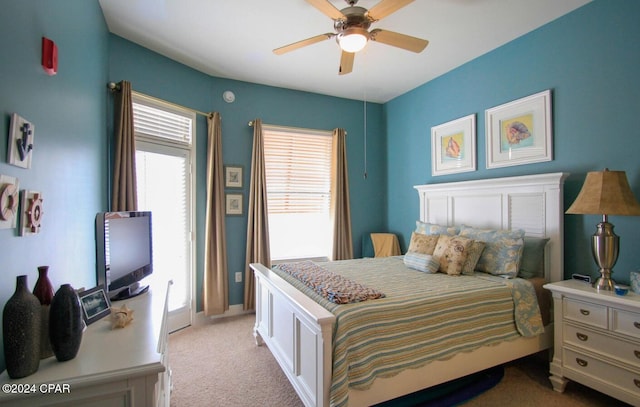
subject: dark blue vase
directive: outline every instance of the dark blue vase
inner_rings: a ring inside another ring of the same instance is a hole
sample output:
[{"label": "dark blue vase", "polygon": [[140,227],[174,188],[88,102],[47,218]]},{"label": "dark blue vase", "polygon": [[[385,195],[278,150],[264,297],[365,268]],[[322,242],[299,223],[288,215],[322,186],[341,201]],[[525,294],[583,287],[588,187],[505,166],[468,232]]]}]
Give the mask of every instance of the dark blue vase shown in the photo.
[{"label": "dark blue vase", "polygon": [[37,371],[39,367],[40,358],[41,320],[41,308],[39,300],[29,290],[27,286],[27,275],[17,276],[16,288],[14,294],[6,303],[3,312],[3,335],[6,369],[10,378],[15,379],[25,377]]},{"label": "dark blue vase", "polygon": [[84,327],[79,298],[76,292],[70,284],[63,284],[55,294],[52,300],[49,312],[49,333],[52,349],[58,361],[62,362],[73,359],[77,354],[80,346]]}]

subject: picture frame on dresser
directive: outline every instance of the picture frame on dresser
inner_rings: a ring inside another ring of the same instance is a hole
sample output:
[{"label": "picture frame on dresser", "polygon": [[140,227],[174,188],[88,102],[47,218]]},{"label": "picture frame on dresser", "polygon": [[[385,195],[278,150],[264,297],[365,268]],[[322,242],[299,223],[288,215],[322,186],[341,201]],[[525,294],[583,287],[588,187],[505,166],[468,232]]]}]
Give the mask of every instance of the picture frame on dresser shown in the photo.
[{"label": "picture frame on dresser", "polygon": [[487,169],[549,161],[553,160],[552,118],[551,113],[552,98],[551,90],[547,90],[485,110],[486,140],[486,165]]},{"label": "picture frame on dresser", "polygon": [[476,115],[472,114],[431,128],[431,152],[432,176],[474,171],[476,170]]},{"label": "picture frame on dresser", "polygon": [[84,321],[88,325],[101,319],[110,314],[110,301],[104,290],[104,286],[98,286],[91,289],[80,292],[79,297],[82,308]]}]

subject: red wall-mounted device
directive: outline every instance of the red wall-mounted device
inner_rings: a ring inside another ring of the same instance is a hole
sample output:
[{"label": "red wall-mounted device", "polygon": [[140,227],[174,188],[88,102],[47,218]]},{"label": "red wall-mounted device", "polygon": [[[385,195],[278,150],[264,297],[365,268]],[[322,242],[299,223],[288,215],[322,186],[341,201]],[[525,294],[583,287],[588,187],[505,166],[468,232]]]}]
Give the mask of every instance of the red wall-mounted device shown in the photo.
[{"label": "red wall-mounted device", "polygon": [[56,44],[51,40],[42,36],[42,65],[45,72],[49,75],[54,75],[57,73],[58,65],[58,50]]}]

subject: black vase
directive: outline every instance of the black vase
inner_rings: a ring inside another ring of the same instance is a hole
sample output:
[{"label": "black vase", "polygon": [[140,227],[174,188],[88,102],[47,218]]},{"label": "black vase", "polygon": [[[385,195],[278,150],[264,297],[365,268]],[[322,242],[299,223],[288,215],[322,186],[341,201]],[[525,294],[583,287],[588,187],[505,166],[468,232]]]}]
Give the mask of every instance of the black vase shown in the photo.
[{"label": "black vase", "polygon": [[79,298],[76,292],[70,284],[63,284],[55,294],[52,300],[49,312],[49,333],[52,350],[59,362],[65,361],[73,359],[77,354],[81,343],[83,330],[84,328]]},{"label": "black vase", "polygon": [[48,266],[39,266],[38,269],[39,275],[33,290],[33,294],[37,297],[41,305],[41,328],[40,356],[41,360],[52,356],[53,354],[49,337],[49,319],[50,305],[54,295],[54,291],[53,286],[48,277]]},{"label": "black vase", "polygon": [[17,276],[16,288],[14,294],[6,303],[3,312],[3,335],[6,369],[9,377],[14,379],[26,377],[36,372],[39,368],[41,331],[41,306],[39,301],[28,289],[26,275]]}]

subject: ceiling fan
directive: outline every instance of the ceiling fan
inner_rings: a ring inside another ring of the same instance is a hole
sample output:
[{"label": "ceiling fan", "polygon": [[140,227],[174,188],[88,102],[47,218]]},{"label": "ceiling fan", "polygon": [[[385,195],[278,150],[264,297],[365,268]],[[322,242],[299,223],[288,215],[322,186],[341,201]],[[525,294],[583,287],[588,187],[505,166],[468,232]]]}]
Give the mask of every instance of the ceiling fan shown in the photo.
[{"label": "ceiling fan", "polygon": [[355,5],[358,0],[345,0],[349,7],[339,10],[327,0],[306,0],[312,5],[329,17],[334,20],[334,28],[336,32],[322,34],[274,49],[274,53],[279,55],[310,45],[335,37],[342,51],[339,72],[340,76],[352,72],[355,53],[363,49],[369,41],[378,42],[418,53],[424,50],[429,42],[426,40],[391,31],[379,29],[369,30],[371,24],[376,22],[414,1],[415,0],[382,0],[369,10]]}]

